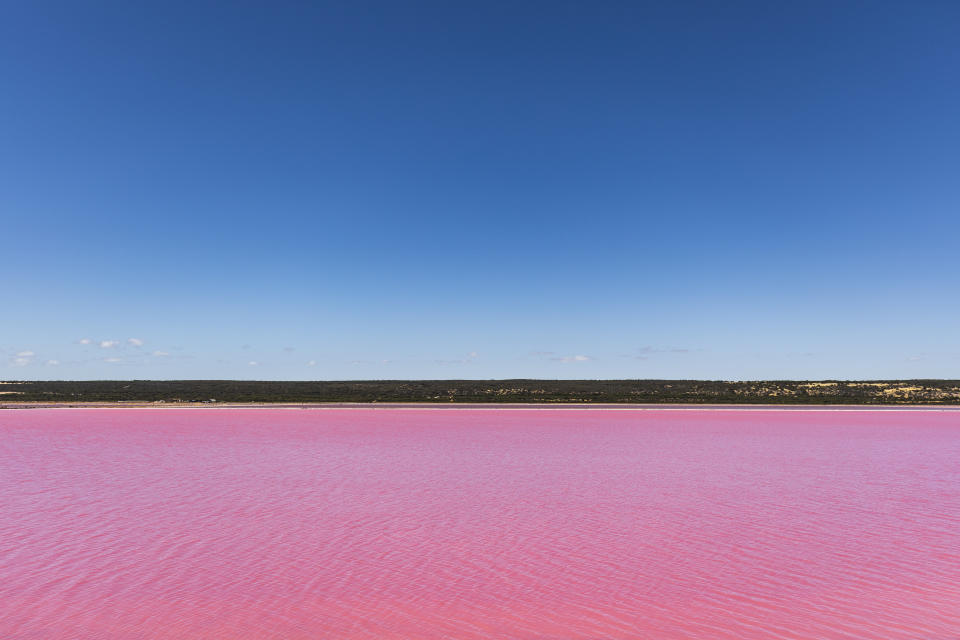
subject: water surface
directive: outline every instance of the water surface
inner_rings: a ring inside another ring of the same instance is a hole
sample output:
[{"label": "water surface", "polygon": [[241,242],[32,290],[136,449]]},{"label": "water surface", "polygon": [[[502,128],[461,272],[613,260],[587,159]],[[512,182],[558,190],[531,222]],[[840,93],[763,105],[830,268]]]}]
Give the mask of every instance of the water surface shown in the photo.
[{"label": "water surface", "polygon": [[960,412],[447,409],[53,409],[0,411],[0,637],[12,640],[122,639],[661,638],[960,638]]}]

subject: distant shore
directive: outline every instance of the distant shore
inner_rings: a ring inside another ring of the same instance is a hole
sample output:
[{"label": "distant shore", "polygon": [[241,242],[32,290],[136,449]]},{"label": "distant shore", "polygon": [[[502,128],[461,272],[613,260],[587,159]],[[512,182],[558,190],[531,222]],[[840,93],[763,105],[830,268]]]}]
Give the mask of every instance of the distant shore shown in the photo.
[{"label": "distant shore", "polygon": [[311,381],[187,380],[12,381],[0,382],[0,406],[40,403],[50,406],[116,406],[350,406],[356,404],[440,406],[444,405],[619,406],[677,405],[692,406],[764,405],[779,406],[960,406],[960,380],[810,380],[748,381],[668,380],[561,380],[509,379],[505,380],[389,380]]},{"label": "distant shore", "polygon": [[326,403],[201,403],[113,402],[0,402],[0,410],[61,409],[140,409],[163,410],[192,409],[208,410],[227,409],[278,409],[301,410],[345,409],[434,410],[446,411],[457,410],[570,410],[617,411],[847,411],[960,411],[960,405],[934,405],[930,404],[912,405],[861,405],[845,404],[831,405],[763,404],[636,404],[532,403],[381,403],[377,402],[355,403],[338,402]]}]

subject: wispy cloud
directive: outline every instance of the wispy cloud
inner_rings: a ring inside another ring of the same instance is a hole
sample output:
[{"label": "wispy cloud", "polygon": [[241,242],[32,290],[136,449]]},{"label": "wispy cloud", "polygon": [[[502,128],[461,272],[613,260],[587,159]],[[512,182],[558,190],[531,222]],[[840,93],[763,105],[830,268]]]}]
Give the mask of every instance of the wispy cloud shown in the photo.
[{"label": "wispy cloud", "polygon": [[[450,359],[436,359],[432,362],[436,364],[447,365],[464,364],[472,362],[478,357],[478,353],[475,351],[470,351],[465,357]],[[390,362],[385,360],[384,363]]]},{"label": "wispy cloud", "polygon": [[307,362],[306,365],[307,366],[311,367],[316,366],[317,362],[316,360],[311,360]]},{"label": "wispy cloud", "polygon": [[555,352],[551,351],[531,351],[528,355],[538,358],[558,362],[584,362],[597,359],[587,355],[578,354],[572,355],[559,355]]},{"label": "wispy cloud", "polygon": [[656,347],[647,345],[638,349],[638,352],[643,354],[664,353],[687,353],[691,351],[690,349],[678,347]]},{"label": "wispy cloud", "polygon": [[258,366],[259,363],[256,361],[249,361],[248,364],[248,366]]},{"label": "wispy cloud", "polygon": [[46,361],[46,365],[51,366],[56,366],[60,364],[59,360],[53,359],[51,359]]},{"label": "wispy cloud", "polygon": [[123,361],[123,359],[118,357],[109,357],[111,358],[106,358],[105,357],[104,362],[111,363],[119,363]]},{"label": "wispy cloud", "polygon": [[118,340],[104,340],[99,342],[99,346],[102,348],[112,348],[120,344]]},{"label": "wispy cloud", "polygon": [[638,360],[648,360],[652,357],[664,354],[686,354],[695,351],[704,351],[704,349],[693,349],[682,347],[659,347],[648,345],[636,349],[632,352],[618,354],[620,358],[624,358]]},{"label": "wispy cloud", "polygon": [[170,355],[168,352],[163,351],[159,350],[152,351],[152,355],[156,357],[166,357]]},{"label": "wispy cloud", "polygon": [[10,358],[10,365],[17,367],[23,367],[31,364],[35,353],[31,350],[21,350],[15,354],[15,356]]},{"label": "wispy cloud", "polygon": [[83,338],[78,341],[79,344],[84,345],[88,345],[92,343],[92,340],[88,338]]},{"label": "wispy cloud", "polygon": [[585,355],[573,355],[571,356],[563,356],[551,357],[550,360],[562,362],[582,362],[594,360],[595,358]]},{"label": "wispy cloud", "polygon": [[138,347],[143,346],[144,342],[142,339],[136,338],[128,338],[127,343],[133,346]]}]

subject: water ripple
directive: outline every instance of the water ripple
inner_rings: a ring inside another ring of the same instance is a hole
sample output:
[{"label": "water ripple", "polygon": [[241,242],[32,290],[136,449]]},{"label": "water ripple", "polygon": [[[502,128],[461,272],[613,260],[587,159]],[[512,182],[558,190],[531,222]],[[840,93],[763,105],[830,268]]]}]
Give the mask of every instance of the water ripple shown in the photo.
[{"label": "water ripple", "polygon": [[41,410],[0,412],[0,637],[11,640],[125,639],[529,639],[960,638],[960,414],[947,412],[557,411],[225,410]]}]

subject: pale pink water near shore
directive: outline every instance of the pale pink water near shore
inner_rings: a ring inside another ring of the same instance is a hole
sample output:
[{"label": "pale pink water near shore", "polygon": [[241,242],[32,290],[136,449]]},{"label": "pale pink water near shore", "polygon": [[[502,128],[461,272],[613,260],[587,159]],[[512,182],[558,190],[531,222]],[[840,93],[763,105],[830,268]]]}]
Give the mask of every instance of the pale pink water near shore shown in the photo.
[{"label": "pale pink water near shore", "polygon": [[514,638],[960,638],[960,412],[658,411],[501,410],[57,409],[0,411],[0,639],[117,639]]}]

